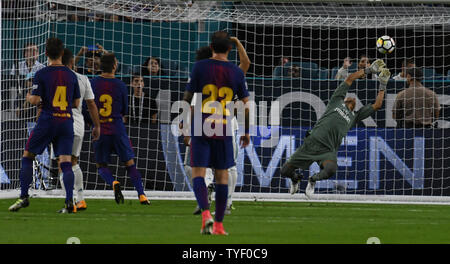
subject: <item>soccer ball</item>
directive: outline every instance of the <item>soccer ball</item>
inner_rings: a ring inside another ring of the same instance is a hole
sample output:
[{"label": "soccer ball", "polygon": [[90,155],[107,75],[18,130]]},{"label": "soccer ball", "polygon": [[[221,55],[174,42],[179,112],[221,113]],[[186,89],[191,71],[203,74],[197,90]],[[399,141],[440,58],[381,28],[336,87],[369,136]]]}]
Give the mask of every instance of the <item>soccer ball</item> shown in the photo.
[{"label": "soccer ball", "polygon": [[376,45],[379,52],[383,54],[390,53],[392,53],[395,49],[395,44],[394,40],[390,37],[385,35],[379,38],[378,39]]}]

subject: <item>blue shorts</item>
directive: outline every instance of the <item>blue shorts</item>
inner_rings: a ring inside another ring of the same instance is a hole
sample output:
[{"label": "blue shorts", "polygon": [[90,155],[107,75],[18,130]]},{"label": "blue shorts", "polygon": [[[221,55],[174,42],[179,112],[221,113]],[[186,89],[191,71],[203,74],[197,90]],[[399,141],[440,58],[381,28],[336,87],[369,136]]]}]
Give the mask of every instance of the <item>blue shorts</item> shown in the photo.
[{"label": "blue shorts", "polygon": [[55,156],[66,155],[71,155],[74,135],[73,126],[73,120],[71,119],[54,118],[54,117],[43,114],[41,114],[35,126],[31,132],[26,144],[25,150],[36,155],[42,154],[45,149],[52,143],[55,155]]},{"label": "blue shorts", "polygon": [[209,167],[217,169],[227,169],[231,167],[235,166],[233,147],[233,139],[230,135],[230,137],[225,137],[225,139],[216,139],[204,137],[191,137],[191,147],[190,151],[191,159],[191,167]]},{"label": "blue shorts", "polygon": [[126,162],[134,158],[134,152],[132,147],[131,142],[126,134],[118,134],[114,135],[101,135],[99,139],[93,143],[96,163],[101,164],[110,164],[110,158],[111,154],[117,154],[121,162]]}]

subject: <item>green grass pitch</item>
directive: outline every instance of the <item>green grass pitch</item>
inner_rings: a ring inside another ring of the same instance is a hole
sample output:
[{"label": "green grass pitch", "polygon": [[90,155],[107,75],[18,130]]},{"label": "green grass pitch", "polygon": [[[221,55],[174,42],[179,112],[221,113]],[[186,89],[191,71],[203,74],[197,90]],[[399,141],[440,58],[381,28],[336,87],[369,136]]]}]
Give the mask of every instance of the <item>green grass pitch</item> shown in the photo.
[{"label": "green grass pitch", "polygon": [[342,243],[365,244],[369,237],[378,237],[382,243],[450,243],[450,206],[430,205],[355,204],[336,203],[235,202],[236,209],[230,215],[225,217],[224,225],[230,236],[200,236],[201,217],[192,215],[196,201],[164,201],[156,200],[149,206],[140,205],[137,200],[129,200],[119,206],[112,200],[87,200],[88,210],[65,216],[55,212],[62,207],[63,199],[52,199],[32,198],[29,207],[17,212],[9,212],[8,207],[15,201],[11,199],[0,199],[0,243],[65,243],[69,237],[78,237],[83,244],[107,243],[105,244],[128,243],[187,244],[236,243],[244,244],[295,243]]}]

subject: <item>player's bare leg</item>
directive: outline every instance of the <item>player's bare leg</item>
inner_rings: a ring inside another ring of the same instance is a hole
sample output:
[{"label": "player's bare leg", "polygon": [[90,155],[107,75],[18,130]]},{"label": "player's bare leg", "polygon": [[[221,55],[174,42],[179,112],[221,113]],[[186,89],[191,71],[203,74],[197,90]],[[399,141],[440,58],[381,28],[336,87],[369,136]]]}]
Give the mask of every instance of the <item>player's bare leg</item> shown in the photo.
[{"label": "player's bare leg", "polygon": [[297,168],[290,163],[288,162],[286,162],[281,169],[281,173],[280,171],[282,177],[289,178],[291,181],[290,188],[290,192],[291,194],[295,194],[299,189],[299,184],[303,176],[301,173],[298,173],[296,172]]},{"label": "player's bare leg", "polygon": [[229,235],[225,231],[223,225],[223,221],[227,204],[228,192],[228,169],[215,169],[216,186],[215,191],[216,191],[215,200],[216,209],[215,216],[215,220],[212,233],[215,235]]},{"label": "player's bare leg", "polygon": [[207,187],[205,181],[206,168],[202,167],[192,167],[192,173],[193,179],[192,177],[193,187],[194,193],[199,207],[202,212],[202,221],[201,234],[208,234],[206,235],[212,234],[214,221],[211,215],[210,210],[210,206],[208,202],[208,194]]},{"label": "player's bare leg", "polygon": [[322,163],[322,165],[323,169],[318,173],[315,174],[308,179],[308,184],[305,190],[305,195],[310,199],[311,199],[313,194],[314,194],[316,182],[322,180],[327,179],[331,177],[336,173],[337,169],[337,162],[332,160],[327,160]]},{"label": "player's bare leg", "polygon": [[19,198],[14,204],[9,207],[9,211],[14,212],[29,206],[29,196],[28,192],[30,184],[32,183],[33,173],[33,169],[32,164],[36,154],[34,154],[25,150],[23,154],[22,161],[22,165],[19,176],[21,189],[21,193]]},{"label": "player's bare leg", "polygon": [[138,193],[138,197],[141,204],[144,205],[150,205],[150,202],[146,195],[145,196],[141,175],[137,169],[133,159],[132,159],[124,163],[125,164],[128,175],[130,178],[135,188]]}]

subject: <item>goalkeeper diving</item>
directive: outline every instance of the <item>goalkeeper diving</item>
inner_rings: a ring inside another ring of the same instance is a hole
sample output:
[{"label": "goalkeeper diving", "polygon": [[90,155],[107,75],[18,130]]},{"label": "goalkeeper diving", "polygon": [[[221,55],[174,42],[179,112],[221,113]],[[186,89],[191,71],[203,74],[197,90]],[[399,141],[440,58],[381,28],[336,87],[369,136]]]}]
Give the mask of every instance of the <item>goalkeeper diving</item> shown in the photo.
[{"label": "goalkeeper diving", "polygon": [[[358,123],[371,115],[382,107],[386,86],[391,75],[382,59],[377,59],[371,66],[351,74],[337,88],[330,99],[325,112],[311,131],[305,138],[303,143],[288,160],[281,169],[281,176],[289,178],[291,181],[290,191],[292,195],[298,191],[300,181],[303,175],[297,169],[307,170],[313,162],[317,162],[321,168],[320,172],[313,175],[308,179],[308,184],[305,190],[305,194],[309,199],[313,195],[316,182],[330,178],[336,173],[338,167],[337,162],[337,152],[342,142],[348,131]],[[356,103],[356,98],[346,98],[347,91],[355,80],[363,77],[369,74],[379,74],[378,79],[380,83],[379,90],[375,103],[363,106],[360,110],[354,111]]]}]

